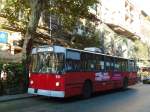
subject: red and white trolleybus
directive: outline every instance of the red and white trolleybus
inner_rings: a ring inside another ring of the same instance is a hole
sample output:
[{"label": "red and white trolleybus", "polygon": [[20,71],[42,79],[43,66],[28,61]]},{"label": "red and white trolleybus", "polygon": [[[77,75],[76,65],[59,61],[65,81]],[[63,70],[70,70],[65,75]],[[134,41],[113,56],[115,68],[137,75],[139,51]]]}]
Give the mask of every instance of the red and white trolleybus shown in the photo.
[{"label": "red and white trolleybus", "polygon": [[120,88],[126,88],[131,85],[133,85],[137,83],[137,78],[136,65],[134,60],[117,57],[104,54],[96,52],[84,50],[80,50],[62,47],[60,46],[42,46],[37,48],[33,48],[32,53],[32,59],[30,73],[29,72],[30,81],[28,91],[29,94],[41,95],[53,97],[61,97],[61,98],[79,95],[83,95],[85,98],[89,97],[95,92],[103,91]]}]

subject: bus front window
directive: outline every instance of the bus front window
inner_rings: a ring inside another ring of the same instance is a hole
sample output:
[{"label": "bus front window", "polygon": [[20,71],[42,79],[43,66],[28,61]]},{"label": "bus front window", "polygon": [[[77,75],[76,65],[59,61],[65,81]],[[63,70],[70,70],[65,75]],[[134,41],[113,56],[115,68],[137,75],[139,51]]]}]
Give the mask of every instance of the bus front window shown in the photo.
[{"label": "bus front window", "polygon": [[63,72],[63,68],[64,62],[63,64],[64,60],[64,54],[62,53],[53,53],[46,52],[42,53],[34,54],[32,56],[32,72],[41,73],[61,73]]}]

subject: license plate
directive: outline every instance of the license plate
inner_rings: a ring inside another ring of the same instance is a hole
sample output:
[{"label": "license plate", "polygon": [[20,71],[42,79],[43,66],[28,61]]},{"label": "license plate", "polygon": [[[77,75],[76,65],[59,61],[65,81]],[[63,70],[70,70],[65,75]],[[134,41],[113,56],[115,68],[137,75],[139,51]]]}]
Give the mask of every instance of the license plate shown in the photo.
[{"label": "license plate", "polygon": [[34,89],[34,93],[37,93],[38,91],[38,89]]}]

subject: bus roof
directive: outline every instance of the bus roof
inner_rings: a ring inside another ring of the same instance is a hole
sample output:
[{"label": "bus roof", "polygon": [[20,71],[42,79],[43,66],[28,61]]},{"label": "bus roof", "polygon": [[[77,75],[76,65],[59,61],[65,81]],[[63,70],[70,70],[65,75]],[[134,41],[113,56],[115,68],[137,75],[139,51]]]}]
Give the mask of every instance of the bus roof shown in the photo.
[{"label": "bus roof", "polygon": [[33,55],[36,51],[37,52],[38,49],[42,50],[42,49],[39,48],[43,48],[43,52],[45,51],[49,51],[53,49],[48,49],[46,48],[51,48],[59,50],[61,52],[65,52],[66,50],[70,50],[78,52],[90,53],[95,54],[106,56],[111,57],[122,59],[131,60],[135,60],[133,59],[125,58],[123,57],[110,55],[108,54],[104,54],[99,52],[95,52],[86,50],[82,50],[78,49],[65,47],[56,45],[50,46],[52,45],[43,45],[45,46],[40,46],[32,49],[32,53]]},{"label": "bus roof", "polygon": [[104,54],[99,52],[95,52],[86,50],[83,50],[71,48],[66,48],[66,49],[75,51],[88,53],[97,54],[101,55],[106,56],[117,58],[129,60],[135,60],[133,59],[125,58],[123,57],[110,55],[108,54]]}]

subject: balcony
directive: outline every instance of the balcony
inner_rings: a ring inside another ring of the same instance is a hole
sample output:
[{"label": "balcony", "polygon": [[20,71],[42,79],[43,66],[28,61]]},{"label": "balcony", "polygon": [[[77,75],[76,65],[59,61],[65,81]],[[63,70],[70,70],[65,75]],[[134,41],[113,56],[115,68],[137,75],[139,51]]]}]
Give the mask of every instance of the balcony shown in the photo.
[{"label": "balcony", "polygon": [[132,40],[138,39],[135,37],[135,33],[133,33],[130,31],[126,29],[121,26],[113,24],[107,23],[106,23],[113,31],[120,35],[123,35]]}]

